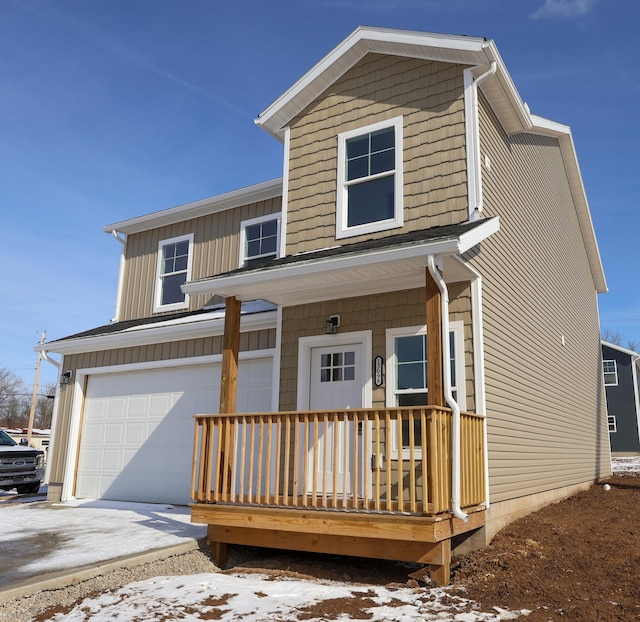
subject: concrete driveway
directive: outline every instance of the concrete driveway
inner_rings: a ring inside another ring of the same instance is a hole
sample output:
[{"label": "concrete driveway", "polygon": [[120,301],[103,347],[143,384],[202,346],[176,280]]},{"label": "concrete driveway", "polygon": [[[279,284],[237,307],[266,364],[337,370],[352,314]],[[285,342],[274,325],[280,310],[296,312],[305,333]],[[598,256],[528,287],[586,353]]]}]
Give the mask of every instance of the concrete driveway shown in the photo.
[{"label": "concrete driveway", "polygon": [[198,546],[197,540],[206,536],[206,526],[190,524],[190,512],[189,507],[88,500],[61,503],[47,502],[43,494],[34,496],[19,496],[3,493],[0,497],[0,603],[12,598],[32,593],[40,589],[51,588],[99,574],[113,567],[129,566],[193,549]]}]

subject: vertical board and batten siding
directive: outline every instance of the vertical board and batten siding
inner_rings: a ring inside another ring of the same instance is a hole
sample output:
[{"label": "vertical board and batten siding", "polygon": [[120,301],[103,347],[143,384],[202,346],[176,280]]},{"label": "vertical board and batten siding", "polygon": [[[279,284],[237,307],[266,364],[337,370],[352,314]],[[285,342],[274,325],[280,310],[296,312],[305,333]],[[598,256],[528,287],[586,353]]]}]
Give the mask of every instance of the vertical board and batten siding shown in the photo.
[{"label": "vertical board and batten siding", "polygon": [[[152,316],[153,312],[158,251],[158,245],[161,240],[194,233],[194,252],[191,278],[193,280],[229,271],[238,268],[240,227],[241,221],[281,211],[281,197],[250,204],[201,217],[131,235],[127,239],[123,297],[120,321]],[[210,299],[205,295],[190,296],[189,309],[196,310],[208,303]]]},{"label": "vertical board and batten siding", "polygon": [[[610,474],[606,408],[601,368],[597,297],[557,139],[528,133],[507,137],[483,98],[480,113],[485,216],[500,215],[501,230],[481,245],[481,252],[472,262],[484,276],[483,303],[491,501],[500,501],[592,480]],[[489,169],[483,161],[489,156]]]},{"label": "vertical board and batten siding", "polygon": [[[340,333],[372,330],[372,357],[381,356],[386,361],[386,329],[425,325],[425,312],[426,290],[422,288],[397,292],[310,304],[284,308],[283,312],[280,399],[280,411],[297,410],[297,399],[298,343],[300,338],[324,334],[326,321],[329,315],[340,314]],[[471,411],[475,408],[473,385],[473,351],[471,333],[471,301],[469,283],[449,283],[450,305],[450,320],[464,322],[465,345],[465,368],[467,399],[467,409]],[[373,407],[384,407],[386,386],[373,388]],[[373,359],[370,363],[371,374],[373,369]]]},{"label": "vertical board and batten siding", "polygon": [[341,240],[344,244],[442,225],[455,224],[467,220],[467,188],[462,67],[450,64],[374,54],[368,54],[293,120],[290,126],[288,203],[287,208],[287,255],[335,246],[336,216],[337,151],[338,134],[403,115],[404,200],[405,227]]},{"label": "vertical board and batten siding", "polygon": [[[222,354],[222,335],[211,337],[155,344],[131,348],[121,348],[64,356],[64,370],[73,370],[73,377],[76,377],[76,370],[112,366],[173,360],[179,361],[186,358],[209,356]],[[50,456],[51,461],[50,482],[62,482],[65,470],[66,450],[69,440],[70,424],[74,394],[74,384],[61,385],[55,435],[54,453]],[[275,329],[266,329],[241,334],[240,343],[240,351],[257,351],[275,348]]]}]

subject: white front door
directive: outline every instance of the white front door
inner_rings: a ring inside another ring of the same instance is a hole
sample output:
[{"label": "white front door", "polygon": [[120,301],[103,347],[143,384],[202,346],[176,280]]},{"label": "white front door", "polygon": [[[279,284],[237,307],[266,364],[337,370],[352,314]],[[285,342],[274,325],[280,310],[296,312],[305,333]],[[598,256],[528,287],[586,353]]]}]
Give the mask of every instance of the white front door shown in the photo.
[{"label": "white front door", "polygon": [[[327,412],[327,418],[321,417],[318,426],[318,439],[313,433],[310,437],[310,464],[317,464],[316,482],[309,482],[309,489],[320,493],[354,494],[352,476],[354,469],[354,461],[358,461],[359,480],[362,476],[362,463],[369,463],[368,459],[364,461],[360,435],[358,442],[354,445],[357,428],[352,421],[335,420],[333,413],[347,408],[356,409],[363,407],[366,381],[364,358],[364,347],[362,342],[356,341],[350,343],[339,343],[332,345],[312,347],[310,358],[309,410]],[[314,450],[318,452],[314,460]]]}]

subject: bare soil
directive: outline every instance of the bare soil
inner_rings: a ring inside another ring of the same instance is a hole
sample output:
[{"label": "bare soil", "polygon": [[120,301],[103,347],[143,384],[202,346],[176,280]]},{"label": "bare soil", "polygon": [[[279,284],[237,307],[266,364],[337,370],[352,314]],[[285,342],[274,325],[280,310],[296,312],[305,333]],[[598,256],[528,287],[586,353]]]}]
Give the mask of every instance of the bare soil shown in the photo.
[{"label": "bare soil", "polygon": [[[582,493],[529,515],[507,526],[497,535],[489,546],[454,561],[452,569],[453,592],[477,602],[481,611],[491,611],[495,606],[512,610],[529,609],[531,613],[526,619],[532,622],[553,620],[622,621],[640,620],[640,475],[617,475]],[[226,571],[235,573],[241,571],[378,585],[423,585],[424,570],[409,565],[344,557],[261,551],[260,556]],[[367,595],[365,591],[360,608],[354,598],[321,605],[324,619],[336,619],[331,615],[347,614],[352,619],[366,619]]]}]

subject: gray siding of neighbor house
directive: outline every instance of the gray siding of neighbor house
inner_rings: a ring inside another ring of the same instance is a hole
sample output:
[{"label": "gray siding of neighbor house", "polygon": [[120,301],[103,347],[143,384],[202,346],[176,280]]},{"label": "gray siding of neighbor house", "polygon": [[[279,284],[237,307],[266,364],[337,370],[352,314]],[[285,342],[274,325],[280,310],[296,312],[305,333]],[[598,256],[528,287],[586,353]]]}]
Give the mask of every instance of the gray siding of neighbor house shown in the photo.
[{"label": "gray siding of neighbor house", "polygon": [[[281,197],[255,203],[131,235],[127,239],[126,260],[123,284],[123,298],[120,321],[152,316],[153,312],[156,272],[159,241],[194,233],[194,251],[191,280],[193,280],[226,272],[238,268],[240,230],[242,221],[281,211]],[[218,300],[210,300],[206,295],[190,296],[189,310],[195,310]]]},{"label": "gray siding of neighbor house", "polygon": [[467,219],[464,107],[462,66],[375,54],[368,54],[320,96],[291,122],[289,158],[289,189],[287,211],[287,255],[334,246],[336,226],[337,138],[340,133],[403,115],[404,197],[405,227],[341,240],[344,244],[442,225],[455,224]]},{"label": "gray siding of neighbor house", "polygon": [[[611,473],[604,386],[602,377],[597,297],[557,139],[528,133],[507,136],[486,103],[481,97],[481,151],[485,216],[500,215],[501,230],[482,244],[480,252],[472,263],[482,273],[490,482],[492,501],[500,501],[605,477]],[[485,155],[491,160],[489,170],[484,163]]]},{"label": "gray siding of neighbor house", "polygon": [[617,364],[618,385],[606,385],[606,396],[608,415],[615,415],[617,431],[609,433],[611,446],[611,451],[617,454],[636,454],[640,452],[640,439],[633,381],[631,357],[625,353],[602,344],[602,360],[615,360]]}]

